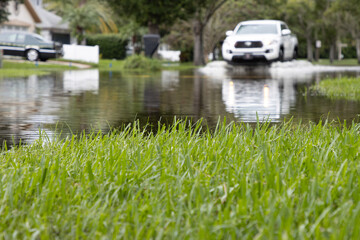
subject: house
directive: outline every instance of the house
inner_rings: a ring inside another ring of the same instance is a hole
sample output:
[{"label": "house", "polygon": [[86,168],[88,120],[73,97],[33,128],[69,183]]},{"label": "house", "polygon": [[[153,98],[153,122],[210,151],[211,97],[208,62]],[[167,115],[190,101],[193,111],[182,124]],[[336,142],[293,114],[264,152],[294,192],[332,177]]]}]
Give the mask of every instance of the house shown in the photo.
[{"label": "house", "polygon": [[64,22],[61,17],[58,16],[53,13],[48,11],[43,8],[42,0],[25,0],[21,2],[17,0],[15,1],[10,1],[8,7],[9,12],[8,21],[0,25],[0,32],[7,31],[23,31],[37,33],[41,35],[46,39],[63,43],[64,44],[69,44],[74,42],[74,39],[71,38],[70,31],[68,23]]}]

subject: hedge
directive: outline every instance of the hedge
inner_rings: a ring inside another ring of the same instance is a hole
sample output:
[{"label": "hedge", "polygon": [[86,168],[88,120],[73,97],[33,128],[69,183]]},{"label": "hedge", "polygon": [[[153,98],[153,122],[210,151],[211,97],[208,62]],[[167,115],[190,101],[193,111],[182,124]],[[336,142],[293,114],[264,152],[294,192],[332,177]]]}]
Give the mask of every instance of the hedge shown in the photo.
[{"label": "hedge", "polygon": [[123,37],[119,35],[115,34],[97,34],[95,35],[89,35],[86,37],[87,43],[87,45],[92,46],[98,45],[100,50],[100,53],[103,59],[124,59],[126,56],[126,47],[128,43],[128,40],[123,39]]}]

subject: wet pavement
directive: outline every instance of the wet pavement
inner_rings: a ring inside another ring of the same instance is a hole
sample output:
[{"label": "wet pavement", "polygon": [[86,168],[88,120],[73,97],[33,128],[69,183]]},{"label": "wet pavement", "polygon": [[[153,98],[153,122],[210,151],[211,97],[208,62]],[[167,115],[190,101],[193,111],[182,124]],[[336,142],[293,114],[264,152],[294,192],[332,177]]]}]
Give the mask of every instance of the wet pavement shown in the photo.
[{"label": "wet pavement", "polygon": [[45,131],[51,139],[55,129],[64,133],[87,131],[91,129],[100,129],[105,132],[114,127],[118,127],[138,119],[143,123],[157,124],[158,119],[167,124],[172,122],[175,116],[179,118],[204,119],[210,126],[214,126],[220,118],[226,117],[227,121],[237,121],[252,122],[269,118],[273,122],[280,122],[294,117],[294,121],[318,121],[325,118],[351,121],[358,118],[360,106],[359,102],[341,100],[337,101],[309,93],[307,89],[315,83],[329,77],[334,78],[345,76],[360,76],[360,67],[333,67],[313,66],[306,62],[298,61],[275,64],[270,67],[230,67],[223,62],[214,62],[203,68],[190,71],[163,71],[155,73],[122,73],[100,72],[96,69],[78,70],[58,72],[45,76],[33,76],[25,78],[10,78],[0,79],[0,141],[17,144],[21,138],[23,142],[31,142],[39,136],[39,130]]}]

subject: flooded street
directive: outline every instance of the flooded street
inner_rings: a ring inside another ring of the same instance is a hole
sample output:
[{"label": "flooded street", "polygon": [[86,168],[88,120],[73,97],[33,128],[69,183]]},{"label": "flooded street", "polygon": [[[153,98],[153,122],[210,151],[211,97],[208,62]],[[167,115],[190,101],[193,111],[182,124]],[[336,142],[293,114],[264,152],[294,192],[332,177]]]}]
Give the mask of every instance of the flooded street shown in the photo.
[{"label": "flooded street", "polygon": [[316,121],[326,118],[352,121],[359,116],[360,102],[344,101],[337,101],[309,93],[309,87],[325,78],[334,78],[344,76],[360,76],[360,67],[317,67],[301,61],[298,62],[275,64],[271,67],[258,67],[232,68],[227,66],[222,62],[214,62],[204,68],[190,71],[174,71],[166,70],[154,73],[122,73],[100,72],[96,69],[59,72],[44,76],[33,76],[25,78],[10,78],[0,79],[0,142],[18,143],[21,138],[23,142],[30,142],[39,137],[39,129],[43,130],[51,137],[55,129],[64,133],[87,131],[93,128],[107,131],[112,127],[117,127],[138,119],[143,123],[155,123],[160,119],[166,123],[171,122],[175,116],[181,118],[187,117],[196,120],[204,118],[210,126],[215,125],[219,118],[225,118],[229,121],[253,122],[259,119],[269,119],[275,123],[293,117],[295,121]]}]

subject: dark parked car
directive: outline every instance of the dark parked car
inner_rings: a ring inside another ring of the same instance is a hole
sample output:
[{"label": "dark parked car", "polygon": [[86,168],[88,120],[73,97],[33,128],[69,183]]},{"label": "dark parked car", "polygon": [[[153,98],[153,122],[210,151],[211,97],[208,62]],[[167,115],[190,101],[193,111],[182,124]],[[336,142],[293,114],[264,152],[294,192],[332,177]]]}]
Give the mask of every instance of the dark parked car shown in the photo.
[{"label": "dark parked car", "polygon": [[60,43],[49,41],[45,39],[41,36],[36,34],[23,32],[4,32],[0,34],[0,49],[4,49],[3,50],[4,55],[18,56],[25,57],[30,61],[34,61],[38,60],[45,61],[50,58],[55,58],[63,55],[62,44]]}]

